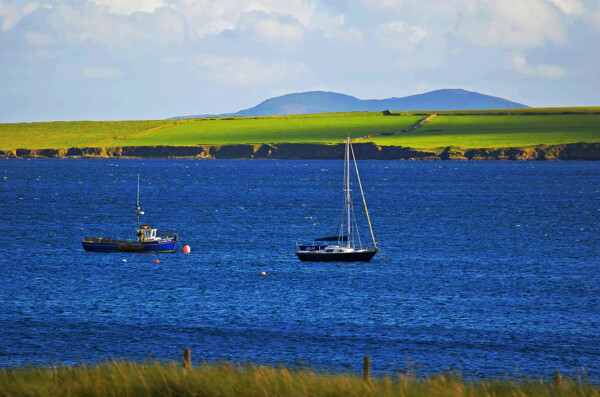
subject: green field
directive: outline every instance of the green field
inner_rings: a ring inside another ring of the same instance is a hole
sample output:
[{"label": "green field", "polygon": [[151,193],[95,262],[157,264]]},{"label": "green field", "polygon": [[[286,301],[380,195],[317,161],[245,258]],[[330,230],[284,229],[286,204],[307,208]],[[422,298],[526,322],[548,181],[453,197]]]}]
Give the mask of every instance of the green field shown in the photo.
[{"label": "green field", "polygon": [[341,142],[349,130],[356,137],[383,132],[391,132],[401,130],[424,118],[420,116],[384,116],[380,113],[373,112],[347,113],[251,118],[233,118],[145,121],[105,122],[71,122],[0,124],[0,150],[13,150],[19,148],[38,149],[51,148],[129,146],[154,146],[159,145],[184,146],[250,143],[311,142],[320,143],[330,143]]},{"label": "green field", "polygon": [[555,115],[578,114],[600,114],[600,107],[549,107],[547,108],[528,108],[506,109],[492,109],[470,110],[456,110],[434,111],[388,111],[389,114],[398,115],[415,115],[428,114],[449,115]]},{"label": "green field", "polygon": [[174,121],[87,121],[65,122],[30,123],[0,124],[0,150],[13,150],[18,148],[37,149],[56,149],[74,147],[91,147],[100,141],[109,141],[119,137],[151,130],[166,124],[172,124]]},{"label": "green field", "polygon": [[544,144],[550,145],[567,143],[586,142],[591,143],[600,142],[600,114],[550,114],[546,115],[440,115],[416,130],[393,136],[375,137],[369,140],[381,145],[402,146],[417,148],[431,148],[453,146],[464,148],[520,147]]},{"label": "green field", "polygon": [[[248,118],[219,118],[176,120],[126,121],[91,121],[0,124],[0,150],[31,149],[59,149],[77,147],[155,146],[161,145],[176,146],[277,143],[334,143],[341,142],[349,130],[354,138],[372,135],[363,141],[371,141],[381,145],[402,146],[420,149],[453,146],[463,148],[523,147],[544,144],[548,145],[583,142],[594,143],[600,142],[600,108],[553,108],[473,111],[452,111],[438,112],[433,120],[410,132],[400,132],[434,112],[392,112],[392,116],[379,112],[358,112]],[[398,133],[390,136],[375,136],[381,133]]]},{"label": "green field", "polygon": [[319,374],[306,370],[291,370],[261,366],[224,364],[214,365],[206,364],[190,369],[185,369],[175,364],[113,362],[101,366],[15,369],[0,371],[0,396],[299,396],[407,396],[600,396],[600,387],[587,382],[585,378],[574,380],[509,380],[464,380],[458,375],[440,375],[418,379],[413,374],[398,374],[364,381],[360,376],[348,375]]},{"label": "green field", "polygon": [[120,145],[140,145],[153,146],[168,143],[174,146],[184,146],[204,144],[270,143],[279,143],[283,142],[292,143],[302,142],[321,143],[331,143],[343,141],[347,132],[351,132],[353,137],[361,137],[365,135],[383,132],[399,131],[415,123],[423,117],[415,116],[387,117],[379,113],[342,113],[305,116],[287,116],[256,118],[238,118],[210,120],[193,120],[158,130],[150,134],[141,134],[119,140]]}]

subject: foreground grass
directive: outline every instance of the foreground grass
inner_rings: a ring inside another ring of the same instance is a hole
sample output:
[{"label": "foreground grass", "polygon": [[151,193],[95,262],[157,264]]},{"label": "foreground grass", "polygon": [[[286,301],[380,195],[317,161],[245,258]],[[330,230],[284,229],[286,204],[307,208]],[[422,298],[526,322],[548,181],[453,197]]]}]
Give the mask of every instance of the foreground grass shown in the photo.
[{"label": "foreground grass", "polygon": [[431,148],[451,146],[467,148],[523,147],[543,144],[548,145],[582,142],[594,143],[600,141],[600,114],[550,114],[540,115],[439,115],[421,127],[413,131],[392,136],[375,137],[367,140],[381,145],[404,146],[416,148]]},{"label": "foreground grass", "polygon": [[205,364],[187,371],[175,364],[113,362],[92,367],[70,367],[14,369],[0,372],[0,396],[48,396],[67,395],[104,396],[108,395],[147,396],[347,396],[581,396],[600,396],[600,387],[567,379],[561,382],[496,380],[478,381],[466,381],[455,375],[441,375],[419,379],[409,375],[390,376],[365,382],[359,376],[320,374],[305,370],[290,371],[286,369],[260,366],[238,366],[230,364],[211,365]]}]

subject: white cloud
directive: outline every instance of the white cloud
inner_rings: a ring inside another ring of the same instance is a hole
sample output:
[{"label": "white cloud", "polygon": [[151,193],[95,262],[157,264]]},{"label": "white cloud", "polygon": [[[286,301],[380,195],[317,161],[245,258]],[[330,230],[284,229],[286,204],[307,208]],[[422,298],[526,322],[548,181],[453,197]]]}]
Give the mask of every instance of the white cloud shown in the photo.
[{"label": "white cloud", "polygon": [[55,31],[63,33],[69,40],[82,43],[89,42],[109,48],[130,48],[135,44],[142,42],[162,46],[174,43],[182,43],[185,39],[185,28],[183,18],[168,8],[162,8],[151,14],[147,13],[141,14],[134,17],[120,15],[103,12],[101,8],[94,3],[89,3],[80,7],[73,7],[66,4],[62,4],[54,8],[48,17],[49,24]]},{"label": "white cloud", "polygon": [[188,40],[196,41],[231,30],[252,32],[254,39],[271,44],[287,44],[302,41],[307,37],[307,32],[321,32],[324,38],[344,39],[349,42],[361,42],[362,32],[344,24],[344,15],[333,13],[318,0],[290,0],[283,2],[276,0],[222,0],[218,1],[208,0],[81,0],[70,2],[55,0],[23,3],[16,1],[8,2],[0,0],[0,29],[5,30],[12,29],[24,16],[41,7],[52,8],[47,17],[51,28],[74,42],[90,42],[107,47],[126,47],[141,41],[155,42],[161,45]]},{"label": "white cloud", "polygon": [[386,8],[399,8],[407,3],[406,2],[405,0],[362,0],[363,3],[367,6],[375,5]]},{"label": "white cloud", "polygon": [[163,59],[163,62],[167,64],[177,64],[181,63],[185,61],[185,58],[182,56],[168,56]]},{"label": "white cloud", "polygon": [[568,14],[581,14],[584,10],[583,4],[582,4],[581,0],[548,0],[558,6],[563,13]]},{"label": "white cloud", "polygon": [[524,56],[520,55],[517,55],[512,58],[511,63],[512,68],[519,73],[527,76],[546,79],[559,79],[563,77],[567,74],[566,70],[560,66],[556,65],[543,64],[541,65],[533,66],[529,64]]},{"label": "white cloud", "polygon": [[[63,109],[62,117],[80,118],[97,111],[81,101],[114,80],[109,94],[127,99],[116,117],[171,109],[207,106],[201,113],[220,113],[259,97],[266,98],[272,89],[285,93],[319,87],[356,94],[366,98],[412,94],[419,88],[463,87],[496,95],[509,92],[522,102],[552,105],[553,98],[545,93],[553,93],[563,101],[593,104],[593,93],[598,89],[597,67],[600,57],[595,50],[600,44],[600,0],[356,0],[128,0],[0,0],[0,40],[3,44],[0,77],[6,87],[0,95],[3,120],[33,117],[61,117],[58,113],[38,115],[58,97],[70,104]],[[18,99],[23,103],[38,101],[36,107],[14,106]],[[56,94],[40,99],[40,86]],[[76,87],[72,84],[74,72],[78,82]],[[525,84],[514,84],[515,76]]]},{"label": "white cloud", "polygon": [[307,66],[303,63],[295,63],[283,61],[278,61],[267,63],[263,63],[251,58],[232,58],[209,55],[196,56],[191,60],[195,63],[195,68],[203,80],[225,84],[231,86],[258,86],[273,83],[284,80],[289,81],[293,80],[307,71]]},{"label": "white cloud", "polygon": [[356,29],[347,27],[344,22],[344,14],[334,16],[324,13],[315,14],[313,18],[306,24],[299,23],[299,20],[288,15],[284,16],[278,14],[253,11],[242,15],[236,24],[235,29],[254,32],[254,36],[257,40],[271,44],[294,44],[305,39],[307,35],[307,31],[320,31],[325,39],[339,39],[352,44],[358,43],[362,41],[362,33]]},{"label": "white cloud", "polygon": [[275,19],[263,19],[256,24],[255,31],[260,38],[268,42],[273,43],[295,41],[299,40],[303,38],[303,30],[299,25],[291,23],[282,23]]},{"label": "white cloud", "polygon": [[586,21],[592,26],[599,31],[600,31],[600,4],[599,4],[596,10],[592,12],[586,17]]},{"label": "white cloud", "polygon": [[[496,1],[492,0],[436,0],[424,2],[415,8],[422,10],[429,8],[433,13],[440,9],[448,7],[457,8],[472,12],[486,8],[490,4],[497,2],[502,2],[503,0]],[[584,10],[582,0],[544,0],[536,6],[543,7],[544,3],[551,3],[558,7],[564,14],[581,14]],[[363,3],[368,6],[374,3],[379,6],[390,9],[404,9],[408,6],[414,7],[415,3],[408,2],[405,0],[363,0]],[[524,0],[523,3],[528,3],[528,0]]]},{"label": "white cloud", "polygon": [[329,22],[322,24],[323,37],[330,39],[340,39],[350,44],[356,44],[362,42],[363,36],[362,32],[357,29],[345,26],[345,16],[340,14],[335,17],[330,18]]},{"label": "white cloud", "polygon": [[36,2],[31,2],[24,4],[21,2],[6,2],[0,0],[0,18],[3,18],[0,28],[3,32],[11,29],[16,26],[23,17],[31,13],[40,7],[40,4]]},{"label": "white cloud", "polygon": [[[344,19],[343,15],[333,14],[317,0],[289,0],[285,1],[271,0],[256,0],[252,1],[236,0],[221,0],[217,2],[209,0],[181,0],[170,5],[186,17],[191,38],[194,39],[217,35],[225,31],[238,29],[251,30],[247,22],[253,19],[255,23],[252,28],[255,32],[257,38],[270,43],[281,43],[286,41],[298,41],[304,37],[306,31],[322,31],[325,38],[339,38],[346,34],[346,38],[358,40],[362,39],[362,34],[356,29],[343,26]],[[262,18],[256,18],[255,15],[262,15]]]},{"label": "white cloud", "polygon": [[185,15],[192,38],[199,38],[222,33],[223,31],[235,29],[243,16],[250,13],[260,13],[280,17],[289,17],[295,20],[303,27],[309,27],[314,18],[316,2],[308,0],[291,0],[283,2],[274,0],[257,0],[253,1],[233,0],[222,0],[218,1],[206,0],[182,0],[172,5],[174,9]]},{"label": "white cloud", "polygon": [[535,69],[540,77],[548,79],[559,79],[565,76],[567,72],[563,67],[556,65],[550,65],[544,64],[542,65],[538,65]]},{"label": "white cloud", "polygon": [[[154,23],[154,27],[156,30],[153,35],[153,40],[157,40],[159,44],[166,44],[175,42],[182,43],[185,39],[186,34],[185,21],[182,16],[170,10],[164,10],[164,12],[155,13],[150,20],[150,23]],[[159,35],[160,37],[156,39],[155,35]]]},{"label": "white cloud", "polygon": [[91,0],[98,5],[108,7],[110,12],[121,15],[130,15],[139,11],[148,13],[152,13],[157,9],[164,6],[164,0]]},{"label": "white cloud", "polygon": [[94,80],[115,80],[121,77],[123,74],[120,70],[113,68],[82,68],[80,72],[83,77],[87,79]]},{"label": "white cloud", "polygon": [[476,19],[473,15],[468,15],[459,29],[459,36],[472,43],[484,46],[499,45],[507,45],[512,47],[531,48],[538,46],[548,41],[559,44],[566,42],[566,23],[561,19],[560,15],[548,0],[489,0],[484,7],[479,8]]},{"label": "white cloud", "polygon": [[[446,34],[450,34],[469,43],[484,47],[489,47],[498,45],[525,48],[537,47],[549,41],[560,45],[566,41],[567,24],[571,21],[565,16],[581,14],[584,10],[582,0],[434,0],[415,2],[399,0],[376,0],[377,4],[402,22],[424,27],[433,35],[440,37]],[[364,0],[365,7],[370,3]]]},{"label": "white cloud", "polygon": [[23,8],[23,13],[26,15],[34,11],[40,7],[40,4],[36,2],[29,2],[31,3],[27,3]]},{"label": "white cloud", "polygon": [[376,36],[383,46],[405,51],[409,51],[413,49],[426,37],[430,34],[427,30],[421,27],[408,25],[402,22],[390,22],[392,23],[383,24],[377,29]]},{"label": "white cloud", "polygon": [[272,44],[287,44],[301,41],[304,37],[305,29],[299,24],[297,20],[287,17],[287,18],[271,14],[266,14],[263,12],[251,12],[240,16],[235,28],[241,31],[248,32],[252,32],[256,40]]},{"label": "white cloud", "polygon": [[53,41],[53,39],[51,36],[37,32],[29,31],[30,32],[26,32],[26,39],[31,45],[38,46],[48,46],[52,45]]}]

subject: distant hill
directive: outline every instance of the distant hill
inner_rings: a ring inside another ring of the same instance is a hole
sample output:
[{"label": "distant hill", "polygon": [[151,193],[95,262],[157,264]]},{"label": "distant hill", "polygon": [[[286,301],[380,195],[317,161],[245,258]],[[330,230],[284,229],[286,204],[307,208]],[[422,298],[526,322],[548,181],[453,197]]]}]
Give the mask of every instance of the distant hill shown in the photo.
[{"label": "distant hill", "polygon": [[[233,113],[221,114],[217,116],[243,116],[247,117],[281,115],[321,113],[358,111],[383,111],[387,109],[398,111],[443,110],[469,110],[492,109],[527,108],[528,106],[501,98],[468,91],[461,89],[442,89],[421,94],[398,98],[362,100],[352,96],[333,92],[315,91],[289,94],[265,100],[257,106]],[[173,117],[175,119],[207,117],[216,115],[194,115]]]}]

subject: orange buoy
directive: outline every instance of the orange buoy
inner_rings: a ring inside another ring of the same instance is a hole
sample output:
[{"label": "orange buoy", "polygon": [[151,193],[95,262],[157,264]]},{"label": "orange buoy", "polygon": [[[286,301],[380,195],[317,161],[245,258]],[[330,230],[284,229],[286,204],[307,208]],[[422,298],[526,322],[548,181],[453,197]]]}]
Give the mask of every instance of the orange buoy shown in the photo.
[{"label": "orange buoy", "polygon": [[156,260],[155,258],[154,263],[159,263],[160,262],[157,258]]},{"label": "orange buoy", "polygon": [[183,253],[188,254],[191,252],[191,249],[189,245],[185,245],[183,248]]},{"label": "orange buoy", "polygon": [[261,276],[266,276],[266,273],[263,271],[261,274]]}]

